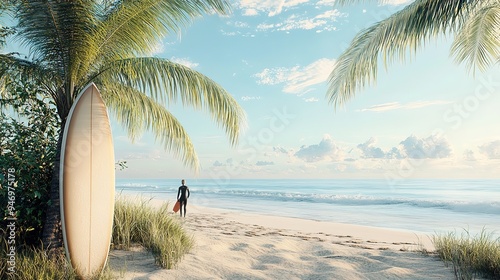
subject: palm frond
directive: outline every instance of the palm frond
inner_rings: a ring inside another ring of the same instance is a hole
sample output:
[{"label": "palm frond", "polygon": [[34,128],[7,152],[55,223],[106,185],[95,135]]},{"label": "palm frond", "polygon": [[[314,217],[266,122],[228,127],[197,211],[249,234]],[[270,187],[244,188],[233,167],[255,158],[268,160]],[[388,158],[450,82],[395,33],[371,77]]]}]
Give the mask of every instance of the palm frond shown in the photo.
[{"label": "palm frond", "polygon": [[178,32],[180,28],[190,23],[193,18],[200,16],[205,13],[213,13],[226,14],[230,12],[230,5],[224,0],[172,0],[168,1],[160,0],[147,0],[133,1],[129,0],[127,1],[121,1],[113,7],[98,26],[92,37],[96,40],[99,46],[96,55],[106,58],[104,61],[108,61],[130,57],[131,55],[142,56],[151,53],[158,43],[158,39],[166,36],[171,32]]},{"label": "palm frond", "polygon": [[445,34],[461,25],[468,10],[473,8],[479,0],[459,0],[455,1],[441,0],[417,0],[393,15],[364,30],[355,37],[346,51],[341,54],[333,70],[330,75],[327,96],[329,103],[333,103],[336,107],[343,104],[348,100],[353,97],[356,91],[371,83],[376,79],[379,55],[381,55],[386,66],[396,58],[404,62],[409,50],[412,54],[431,38],[441,34]]},{"label": "palm frond", "polygon": [[90,78],[91,80],[104,81],[113,81],[149,94],[154,100],[165,105],[179,100],[185,105],[191,106],[197,109],[206,109],[218,125],[224,128],[233,145],[237,143],[240,129],[245,125],[245,113],[232,96],[223,88],[212,80],[200,73],[180,64],[168,60],[157,58],[132,58],[116,61],[104,66],[103,71]]},{"label": "palm frond", "polygon": [[36,0],[24,0],[18,7],[16,17],[19,21],[17,26],[19,38],[22,44],[29,47],[34,60],[38,61],[47,67],[59,72],[59,76],[65,78],[67,86],[66,91],[68,95],[72,94],[71,84],[76,83],[79,64],[85,61],[85,53],[93,48],[88,44],[92,42],[88,37],[95,25],[94,8],[94,1],[66,1]]},{"label": "palm frond", "polygon": [[12,35],[13,31],[11,28],[4,26],[3,18],[7,15],[9,14],[10,10],[12,7],[12,3],[9,2],[11,1],[2,0],[4,1],[0,1],[0,51],[5,45],[5,40],[7,36]]},{"label": "palm frond", "polygon": [[146,130],[153,132],[157,141],[161,143],[167,151],[171,151],[177,156],[181,157],[185,164],[197,170],[199,166],[198,159],[196,155],[194,147],[188,135],[178,120],[161,105],[143,93],[131,87],[124,86],[118,83],[107,82],[99,86],[104,100],[106,104],[114,113],[120,123],[127,129],[129,136],[133,139],[140,135]]},{"label": "palm frond", "polygon": [[44,68],[44,66],[29,60],[19,58],[13,54],[0,54],[0,76],[3,84],[7,83],[11,80],[16,80],[20,77],[22,77],[31,83],[39,85],[42,90],[44,91],[39,94],[50,96],[57,104],[57,95],[56,97],[57,86],[53,85],[62,85],[63,81],[59,80],[57,75],[51,72],[51,69]]},{"label": "palm frond", "polygon": [[485,71],[489,66],[500,58],[500,2],[492,2],[490,5],[482,7],[476,12],[472,14],[457,35],[452,45],[451,52],[459,63],[465,62],[468,69],[474,72],[476,67],[481,71]]},{"label": "palm frond", "polygon": [[16,17],[18,20],[19,39],[24,46],[28,46],[35,57],[42,61],[57,63],[59,67],[63,67],[63,55],[65,54],[62,43],[64,38],[62,28],[57,15],[58,6],[50,1],[21,1],[16,12]]}]

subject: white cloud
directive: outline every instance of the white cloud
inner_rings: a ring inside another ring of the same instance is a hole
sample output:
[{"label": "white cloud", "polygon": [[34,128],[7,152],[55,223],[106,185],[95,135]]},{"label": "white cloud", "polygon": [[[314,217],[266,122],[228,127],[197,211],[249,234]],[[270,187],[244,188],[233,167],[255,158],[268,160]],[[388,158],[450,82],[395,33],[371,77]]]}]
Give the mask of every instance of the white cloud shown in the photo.
[{"label": "white cloud", "polygon": [[242,14],[246,16],[253,16],[258,15],[261,13],[266,13],[270,17],[280,14],[284,9],[294,7],[304,3],[308,3],[310,0],[278,0],[280,1],[274,0],[240,0],[239,3],[236,3],[235,6],[242,10]]},{"label": "white cloud", "polygon": [[296,152],[292,149],[288,149],[284,147],[280,146],[273,146],[267,151],[263,154],[268,158],[270,158],[275,161],[286,160],[286,161],[293,160],[293,157],[295,153]]},{"label": "white cloud", "polygon": [[375,146],[375,139],[372,137],[364,143],[357,145],[357,147],[362,153],[361,158],[373,158],[402,159],[406,158],[419,159],[432,159],[449,158],[452,154],[452,149],[450,144],[445,138],[438,135],[432,135],[426,138],[418,138],[412,135],[400,142],[398,146],[391,148],[388,152],[384,152],[381,148]]},{"label": "white cloud", "polygon": [[196,68],[200,64],[191,61],[187,58],[182,58],[172,57],[170,60],[176,63],[178,63],[188,67],[192,69]]},{"label": "white cloud", "polygon": [[488,159],[500,159],[500,140],[496,140],[482,145],[480,146],[479,147],[480,152],[486,156],[487,156]]},{"label": "white cloud", "polygon": [[306,19],[296,20],[292,18],[287,19],[284,23],[278,30],[283,31],[288,31],[298,29],[306,30],[310,30],[326,24],[328,22],[325,20],[318,20],[314,18],[310,19]]},{"label": "white cloud", "polygon": [[[261,22],[257,25],[255,30],[263,32],[274,31],[283,31],[288,33],[291,30],[307,30],[316,29],[316,32],[327,31],[332,31],[338,29],[333,25],[339,17],[345,17],[348,15],[341,13],[338,9],[331,9],[335,0],[323,0],[314,4],[309,0],[241,0],[234,5],[236,9],[240,10],[242,15],[255,17],[263,14],[268,16],[266,22]],[[252,28],[248,23],[238,22],[228,22],[227,25],[235,28]],[[235,35],[239,32],[225,32],[225,34],[230,34]],[[300,12],[299,15],[294,13]]]},{"label": "white cloud", "polygon": [[476,159],[476,158],[473,151],[468,149],[469,150],[464,151],[463,156],[464,154],[464,159],[467,161],[475,161]]},{"label": "white cloud", "polygon": [[259,96],[245,96],[241,97],[241,100],[244,101],[256,100],[260,100],[262,98]]},{"label": "white cloud", "polygon": [[224,165],[224,164],[217,160],[213,163],[214,168],[215,167],[225,166]]},{"label": "white cloud", "polygon": [[364,112],[367,111],[381,112],[379,111],[386,111],[400,108],[400,106],[399,102],[389,102],[391,103],[386,103],[374,105],[368,108],[362,109],[358,111]]},{"label": "white cloud", "polygon": [[410,4],[408,3],[413,2],[413,0],[379,0],[379,4],[383,6],[387,5],[396,6],[402,5],[405,4]]},{"label": "white cloud", "polygon": [[316,162],[324,160],[339,161],[343,160],[343,153],[339,146],[333,141],[329,135],[325,135],[319,144],[316,144],[308,146],[302,146],[295,154],[295,156],[307,162]]},{"label": "white cloud", "polygon": [[415,135],[410,136],[400,143],[408,158],[418,159],[431,158],[447,158],[451,156],[451,147],[448,141],[444,138],[437,135],[432,135],[426,138],[417,138]]},{"label": "white cloud", "polygon": [[[220,30],[223,35],[230,36],[234,36],[239,35],[245,37],[251,36],[250,29],[251,27],[249,23],[240,21],[226,21],[226,24],[231,30],[228,31],[224,29]],[[236,29],[234,30],[231,29]]]},{"label": "white cloud", "polygon": [[394,147],[388,152],[386,154],[386,158],[393,159],[402,159],[407,158],[406,153],[403,146],[399,145],[401,146]]},{"label": "white cloud", "polygon": [[317,19],[325,19],[336,20],[339,16],[343,15],[336,9],[332,10],[330,10],[323,12],[325,13],[320,14],[315,17]]},{"label": "white cloud", "polygon": [[215,167],[229,166],[233,166],[234,164],[234,160],[231,158],[229,158],[224,161],[226,162],[222,162],[218,160],[215,160],[215,162],[213,162],[212,166]]},{"label": "white cloud", "polygon": [[234,31],[229,31],[221,30],[221,33],[226,36],[234,36],[239,35],[242,33]]},{"label": "white cloud", "polygon": [[272,148],[274,152],[284,154],[288,154],[289,151],[283,147],[277,146],[276,147],[272,147]]},{"label": "white cloud", "polygon": [[236,21],[232,23],[235,27],[244,28],[248,28],[251,26],[248,23],[239,21]]},{"label": "white cloud", "polygon": [[376,142],[374,138],[372,137],[364,143],[357,145],[357,148],[361,150],[362,152],[362,157],[365,158],[385,158],[385,154],[382,150],[381,148],[375,147],[374,146],[375,142]]},{"label": "white cloud", "polygon": [[337,0],[321,0],[317,2],[316,5],[319,6],[332,6],[335,2]]},{"label": "white cloud", "polygon": [[283,67],[279,67],[275,68],[271,68],[273,69],[267,68],[265,69],[261,72],[254,75],[256,77],[260,79],[256,82],[259,84],[270,85],[274,85],[286,82],[288,80],[287,76],[289,72],[293,71],[293,67],[292,69],[288,69]]},{"label": "white cloud", "polygon": [[281,26],[282,26],[282,24],[266,23],[262,23],[258,25],[257,26],[257,30],[262,31],[264,31],[276,29]]},{"label": "white cloud", "polygon": [[255,165],[258,166],[263,166],[274,165],[274,162],[270,161],[257,161]]},{"label": "white cloud", "polygon": [[432,101],[420,101],[412,102],[404,104],[400,104],[399,102],[393,102],[380,104],[372,106],[371,107],[359,110],[357,111],[366,112],[380,112],[393,110],[398,109],[416,109],[430,106],[448,104],[453,103],[450,101],[439,100],[436,100]]},{"label": "white cloud", "polygon": [[262,31],[279,31],[302,30],[309,30],[313,29],[326,30],[337,30],[332,24],[340,17],[347,16],[336,9],[325,11],[313,17],[310,17],[309,13],[305,13],[303,16],[295,14],[291,15],[281,22],[275,23],[262,23],[257,26],[257,30]]},{"label": "white cloud", "polygon": [[284,84],[283,91],[287,93],[298,94],[303,94],[312,86],[324,82],[328,79],[329,75],[335,64],[336,60],[323,58],[316,61],[303,68],[297,66],[290,68],[279,67],[277,68],[266,68],[261,72],[254,75],[259,79],[257,84],[272,85]]},{"label": "white cloud", "polygon": [[307,102],[318,102],[319,100],[318,98],[312,97],[310,98],[304,98],[304,101]]}]

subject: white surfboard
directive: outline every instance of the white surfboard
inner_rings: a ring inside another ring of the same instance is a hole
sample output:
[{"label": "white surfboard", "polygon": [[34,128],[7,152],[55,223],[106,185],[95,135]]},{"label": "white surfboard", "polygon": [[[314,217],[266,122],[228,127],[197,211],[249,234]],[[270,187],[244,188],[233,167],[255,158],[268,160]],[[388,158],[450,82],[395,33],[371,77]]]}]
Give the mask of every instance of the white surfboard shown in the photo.
[{"label": "white surfboard", "polygon": [[98,90],[92,82],[79,94],[68,115],[63,136],[61,154],[60,182],[61,216],[64,244],[67,257],[80,276],[86,278],[101,272],[105,265],[109,250],[112,232],[115,195],[115,172],[114,151],[111,130],[108,116],[105,105]]}]

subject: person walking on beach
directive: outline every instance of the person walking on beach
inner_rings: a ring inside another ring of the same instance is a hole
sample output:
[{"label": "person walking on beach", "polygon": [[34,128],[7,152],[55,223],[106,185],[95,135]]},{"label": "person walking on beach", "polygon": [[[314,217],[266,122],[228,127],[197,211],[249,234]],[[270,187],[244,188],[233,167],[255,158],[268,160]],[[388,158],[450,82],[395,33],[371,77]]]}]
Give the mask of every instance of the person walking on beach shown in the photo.
[{"label": "person walking on beach", "polygon": [[182,218],[183,214],[182,208],[184,205],[184,218],[186,214],[187,199],[189,198],[190,194],[189,188],[185,185],[185,180],[183,179],[182,178],[181,185],[178,190],[177,199],[180,203],[180,215]]}]

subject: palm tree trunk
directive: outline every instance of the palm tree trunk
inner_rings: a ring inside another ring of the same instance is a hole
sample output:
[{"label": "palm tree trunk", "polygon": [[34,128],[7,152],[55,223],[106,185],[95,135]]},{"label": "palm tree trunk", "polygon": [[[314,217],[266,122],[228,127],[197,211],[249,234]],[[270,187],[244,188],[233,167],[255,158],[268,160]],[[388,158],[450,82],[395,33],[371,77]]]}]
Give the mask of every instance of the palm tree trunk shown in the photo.
[{"label": "palm tree trunk", "polygon": [[64,128],[65,120],[61,124],[61,129],[59,133],[59,138],[57,143],[56,154],[50,187],[49,198],[50,203],[47,210],[42,236],[42,240],[43,248],[48,252],[50,257],[57,257],[62,255],[63,251],[62,249],[63,245],[62,228],[61,224],[60,205],[59,179],[60,167],[60,159],[62,144],[62,140],[64,132]]}]

